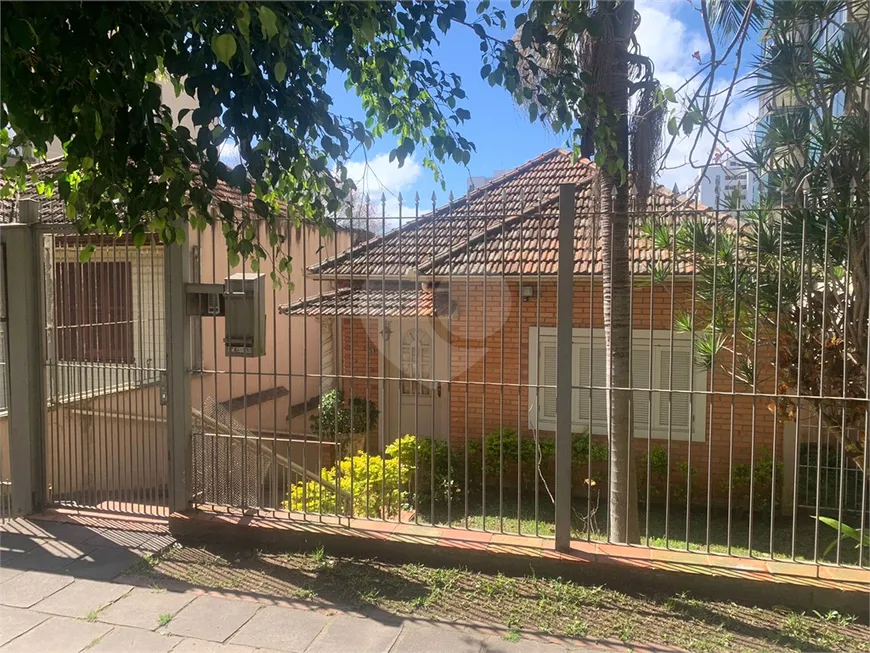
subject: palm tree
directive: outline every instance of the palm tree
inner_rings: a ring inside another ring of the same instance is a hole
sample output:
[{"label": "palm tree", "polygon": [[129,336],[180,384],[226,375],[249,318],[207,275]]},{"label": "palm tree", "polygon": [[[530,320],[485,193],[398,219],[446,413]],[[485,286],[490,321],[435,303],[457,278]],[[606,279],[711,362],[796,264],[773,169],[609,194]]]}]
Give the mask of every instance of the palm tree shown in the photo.
[{"label": "palm tree", "polygon": [[639,542],[636,478],[630,422],[630,375],[631,321],[629,241],[630,184],[634,186],[637,206],[645,206],[651,185],[652,172],[658,156],[664,112],[660,88],[654,77],[652,62],[638,53],[634,33],[640,21],[633,0],[559,3],[551,11],[549,40],[544,48],[531,45],[521,32],[515,39],[521,52],[531,56],[532,64],[520,60],[522,89],[546,89],[548,98],[564,98],[559,102],[542,103],[537,95],[520,92],[514,95],[558,131],[571,127],[581,155],[594,159],[599,168],[600,217],[597,229],[602,253],[605,338],[609,417],[610,478],[609,483],[609,536],[613,541],[626,543]]}]

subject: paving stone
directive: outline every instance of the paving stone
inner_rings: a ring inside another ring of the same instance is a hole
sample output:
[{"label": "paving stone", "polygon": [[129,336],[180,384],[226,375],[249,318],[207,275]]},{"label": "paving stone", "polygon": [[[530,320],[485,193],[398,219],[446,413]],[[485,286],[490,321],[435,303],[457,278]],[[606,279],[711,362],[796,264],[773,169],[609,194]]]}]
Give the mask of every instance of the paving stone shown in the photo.
[{"label": "paving stone", "polygon": [[73,582],[73,578],[56,574],[42,572],[26,571],[3,583],[0,587],[0,604],[16,607],[26,608],[30,607]]},{"label": "paving stone", "polygon": [[351,650],[355,653],[384,653],[390,650],[401,630],[399,622],[382,623],[370,618],[365,619],[346,615],[340,615],[330,618],[325,628],[309,647],[305,653],[344,653]]},{"label": "paving stone", "polygon": [[140,560],[141,556],[132,551],[117,547],[97,547],[65,568],[62,572],[78,578],[83,578],[95,580],[111,580]]},{"label": "paving stone", "polygon": [[93,551],[95,548],[80,544],[74,545],[64,542],[48,540],[28,552],[14,557],[8,564],[9,568],[31,571],[39,571],[50,572],[57,571],[64,567],[68,566],[76,560]]},{"label": "paving stone", "polygon": [[159,627],[158,618],[163,614],[170,614],[174,615],[196,598],[194,594],[186,594],[141,588],[135,588],[128,594],[101,612],[98,616],[99,621],[126,626],[155,630]]},{"label": "paving stone", "polygon": [[32,610],[71,617],[85,618],[91,613],[99,610],[117,600],[132,590],[132,586],[115,584],[103,581],[77,580],[71,584],[33,606]]},{"label": "paving stone", "polygon": [[311,611],[273,606],[268,606],[258,611],[229,641],[234,644],[248,645],[254,647],[296,652],[300,653],[306,649],[331,619],[327,616]]},{"label": "paving stone", "polygon": [[0,583],[2,583],[24,572],[23,570],[2,566],[0,566]]},{"label": "paving stone", "polygon": [[92,537],[94,532],[92,528],[76,524],[34,520],[19,520],[15,527],[11,531],[46,540],[51,539],[64,542],[68,544],[79,544]]},{"label": "paving stone", "polygon": [[[246,647],[229,644],[223,644],[205,640],[189,638],[183,638],[177,646],[172,649],[172,653],[254,653],[254,648]],[[173,641],[178,641],[178,637],[167,638]],[[257,653],[267,653],[269,652],[257,651]]]},{"label": "paving stone", "polygon": [[83,543],[90,545],[101,547],[120,547],[132,549],[141,548],[148,542],[155,539],[155,534],[148,532],[138,532],[108,529],[94,529],[93,535]]},{"label": "paving stone", "polygon": [[459,630],[448,625],[437,626],[414,623],[406,623],[390,653],[480,653],[483,643],[483,638],[476,635],[472,632]]},{"label": "paving stone", "polygon": [[10,559],[16,555],[32,550],[45,541],[43,540],[19,533],[0,533],[0,564],[5,564],[6,560]]},{"label": "paving stone", "polygon": [[246,601],[225,599],[207,596],[200,596],[192,602],[176,615],[166,628],[167,632],[184,637],[193,637],[220,642],[224,641],[243,625],[256,613],[260,606],[255,603]]},{"label": "paving stone", "polygon": [[152,538],[148,540],[138,547],[136,549],[150,553],[161,551],[175,543],[175,539],[170,535],[156,535],[152,534]]},{"label": "paving stone", "polygon": [[0,646],[19,636],[49,618],[49,615],[45,615],[33,612],[25,609],[0,606]]},{"label": "paving stone", "polygon": [[594,649],[575,647],[569,649],[565,646],[558,644],[553,644],[522,638],[518,641],[508,641],[500,637],[489,637],[484,639],[482,644],[481,653],[565,653],[570,650],[573,653],[592,653]]},{"label": "paving stone", "polygon": [[168,653],[177,643],[179,639],[166,636],[146,630],[116,626],[95,645],[88,649],[88,653]]},{"label": "paving stone", "polygon": [[52,617],[5,645],[2,649],[3,653],[33,653],[37,651],[56,653],[78,653],[87,647],[95,643],[113,628],[107,624],[92,623],[64,617]]}]

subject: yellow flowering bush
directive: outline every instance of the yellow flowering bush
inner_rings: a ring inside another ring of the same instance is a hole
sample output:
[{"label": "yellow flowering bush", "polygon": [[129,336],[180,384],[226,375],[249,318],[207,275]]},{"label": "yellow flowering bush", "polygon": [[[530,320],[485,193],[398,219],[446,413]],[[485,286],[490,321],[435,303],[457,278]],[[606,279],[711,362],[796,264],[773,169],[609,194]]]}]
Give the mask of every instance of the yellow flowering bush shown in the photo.
[{"label": "yellow flowering bush", "polygon": [[351,515],[358,517],[391,518],[397,516],[402,506],[406,504],[413,477],[416,441],[414,436],[408,435],[395,441],[386,447],[384,456],[367,456],[362,452],[343,458],[335,466],[321,470],[321,477],[326,483],[339,489],[339,495],[316,481],[301,481],[291,486],[282,505],[286,510],[331,514]]}]

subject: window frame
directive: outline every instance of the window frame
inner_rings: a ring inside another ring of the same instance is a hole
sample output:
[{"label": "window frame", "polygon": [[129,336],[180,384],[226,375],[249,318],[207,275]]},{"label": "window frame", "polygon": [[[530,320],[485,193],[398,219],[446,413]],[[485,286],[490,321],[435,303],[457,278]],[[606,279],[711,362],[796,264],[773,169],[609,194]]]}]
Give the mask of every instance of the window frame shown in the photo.
[{"label": "window frame", "polygon": [[[662,330],[636,329],[632,335],[632,359],[639,354],[649,358],[651,343],[653,348],[652,374],[653,386],[653,398],[650,424],[631,421],[634,437],[640,439],[668,440],[669,434],[672,440],[687,441],[691,432],[692,441],[701,442],[706,441],[706,408],[707,370],[696,364],[694,369],[692,403],[690,407],[692,418],[691,428],[664,424],[661,418],[661,405],[655,397],[667,396],[669,390],[656,388],[657,380],[661,374],[663,365],[668,365],[670,358],[666,352],[673,346],[674,351],[691,352],[692,340],[688,334]],[[555,410],[550,414],[544,411],[538,412],[540,400],[540,385],[547,385],[544,380],[548,376],[555,379],[555,369],[550,373],[543,369],[538,374],[539,344],[550,346],[555,345],[557,328],[553,327],[533,327],[529,327],[529,374],[528,411],[530,428],[547,431],[555,430]],[[608,429],[606,418],[602,421],[594,421],[591,416],[581,416],[580,395],[580,371],[576,348],[581,347],[604,350],[604,329],[573,328],[572,336],[572,358],[575,362],[572,371],[572,430],[579,431],[589,429],[592,435],[607,435]],[[633,386],[632,398],[651,392],[646,388]]]},{"label": "window frame", "polygon": [[[89,262],[57,261],[53,265],[54,303],[57,359],[59,363],[88,363],[124,366],[136,364],[135,333],[135,312],[133,304],[133,271],[131,261],[87,261]],[[67,303],[71,309],[63,309]]]}]

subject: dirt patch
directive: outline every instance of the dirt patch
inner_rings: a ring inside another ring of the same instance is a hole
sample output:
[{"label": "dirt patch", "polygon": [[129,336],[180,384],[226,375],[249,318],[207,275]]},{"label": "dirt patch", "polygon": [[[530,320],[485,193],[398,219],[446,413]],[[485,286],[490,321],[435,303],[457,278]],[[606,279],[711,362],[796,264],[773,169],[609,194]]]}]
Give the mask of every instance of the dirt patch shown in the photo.
[{"label": "dirt patch", "polygon": [[413,564],[395,565],[376,560],[329,556],[321,549],[306,553],[278,553],[253,550],[242,551],[221,545],[198,548],[174,548],[140,566],[135,572],[153,579],[171,579],[202,587],[241,591],[312,602],[312,606],[361,611],[375,609],[398,615],[411,615],[497,626],[503,628],[574,637],[618,639],[628,643],[670,645],[694,651],[865,651],[870,650],[870,629],[850,616],[835,612],[803,614],[730,602],[703,601],[687,595],[626,594],[601,586],[592,586],[559,579],[519,576],[489,575],[457,568],[442,568]]}]

